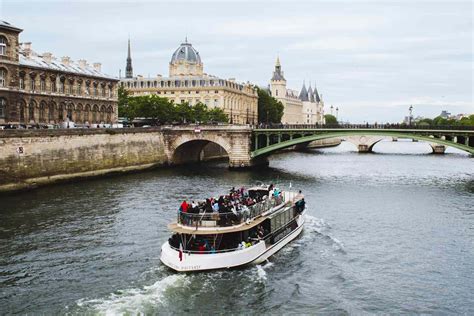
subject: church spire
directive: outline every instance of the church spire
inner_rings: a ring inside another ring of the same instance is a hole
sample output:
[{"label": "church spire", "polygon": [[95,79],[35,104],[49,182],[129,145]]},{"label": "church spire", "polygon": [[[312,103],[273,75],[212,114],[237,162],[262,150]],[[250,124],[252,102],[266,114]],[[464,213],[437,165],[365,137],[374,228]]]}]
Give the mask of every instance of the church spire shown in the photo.
[{"label": "church spire", "polygon": [[281,66],[279,58],[279,56],[278,55],[275,66],[275,71],[274,69],[273,75],[271,80],[281,80],[285,81],[285,79],[282,71],[281,70]]},{"label": "church spire", "polygon": [[133,78],[133,72],[131,54],[130,41],[130,37],[128,40],[128,53],[126,63],[126,73],[125,78]]}]

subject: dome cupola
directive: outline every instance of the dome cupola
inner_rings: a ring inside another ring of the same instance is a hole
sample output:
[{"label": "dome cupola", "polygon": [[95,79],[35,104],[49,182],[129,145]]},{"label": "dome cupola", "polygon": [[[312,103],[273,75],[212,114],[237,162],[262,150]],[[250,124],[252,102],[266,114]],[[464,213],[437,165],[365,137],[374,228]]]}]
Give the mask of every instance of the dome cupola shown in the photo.
[{"label": "dome cupola", "polygon": [[193,47],[191,43],[188,43],[187,38],[186,38],[185,42],[180,45],[175,51],[172,56],[170,63],[170,77],[175,76],[199,76],[203,74],[203,65],[198,51]]}]

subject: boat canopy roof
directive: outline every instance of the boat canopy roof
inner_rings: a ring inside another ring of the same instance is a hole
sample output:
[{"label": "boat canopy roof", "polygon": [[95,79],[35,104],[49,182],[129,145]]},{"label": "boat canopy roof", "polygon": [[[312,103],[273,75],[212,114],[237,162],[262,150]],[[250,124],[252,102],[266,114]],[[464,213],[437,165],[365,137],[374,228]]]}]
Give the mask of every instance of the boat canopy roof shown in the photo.
[{"label": "boat canopy roof", "polygon": [[269,218],[267,216],[263,216],[253,220],[249,224],[245,223],[231,227],[211,227],[204,229],[200,226],[199,229],[194,229],[189,226],[182,226],[175,222],[168,225],[168,229],[174,232],[184,234],[191,234],[202,235],[217,234],[230,233],[244,231],[248,230],[262,223],[265,219]]}]

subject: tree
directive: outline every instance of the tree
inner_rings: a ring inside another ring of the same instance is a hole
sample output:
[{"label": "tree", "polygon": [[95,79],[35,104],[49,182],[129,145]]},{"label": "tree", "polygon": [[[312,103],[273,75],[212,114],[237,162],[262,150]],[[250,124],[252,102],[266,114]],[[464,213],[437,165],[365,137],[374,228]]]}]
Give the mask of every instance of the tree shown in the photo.
[{"label": "tree", "polygon": [[207,123],[209,119],[207,105],[200,102],[197,102],[192,108],[192,118],[195,122],[200,123]]},{"label": "tree", "polygon": [[337,118],[333,115],[329,114],[325,114],[327,115],[324,115],[325,120],[325,124],[332,125],[337,125],[338,123]]},{"label": "tree", "polygon": [[184,103],[175,104],[174,109],[174,116],[173,120],[177,122],[183,123],[187,123],[191,121],[192,115],[192,108],[188,102],[182,102]]},{"label": "tree", "polygon": [[281,102],[276,100],[274,97],[270,96],[268,92],[262,89],[257,88],[258,94],[258,118],[260,123],[281,123],[281,119],[283,115],[284,110],[284,106]]},{"label": "tree", "polygon": [[119,86],[118,91],[118,116],[127,118],[127,120],[132,121],[134,117],[135,117],[133,112],[129,107],[129,91],[124,88],[123,86]]},{"label": "tree", "polygon": [[221,108],[217,108],[217,107],[210,110],[209,111],[209,121],[212,122],[228,122],[228,117]]}]

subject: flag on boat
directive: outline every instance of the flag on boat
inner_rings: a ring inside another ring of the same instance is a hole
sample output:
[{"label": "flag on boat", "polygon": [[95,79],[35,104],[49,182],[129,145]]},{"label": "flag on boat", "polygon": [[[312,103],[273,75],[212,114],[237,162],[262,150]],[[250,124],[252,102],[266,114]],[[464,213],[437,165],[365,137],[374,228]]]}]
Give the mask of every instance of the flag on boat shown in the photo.
[{"label": "flag on boat", "polygon": [[179,251],[179,260],[182,261],[183,255],[183,248],[181,243],[180,242]]}]

